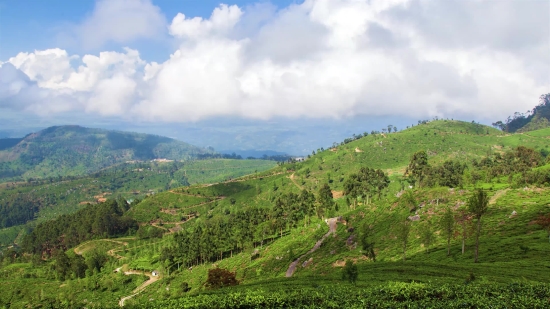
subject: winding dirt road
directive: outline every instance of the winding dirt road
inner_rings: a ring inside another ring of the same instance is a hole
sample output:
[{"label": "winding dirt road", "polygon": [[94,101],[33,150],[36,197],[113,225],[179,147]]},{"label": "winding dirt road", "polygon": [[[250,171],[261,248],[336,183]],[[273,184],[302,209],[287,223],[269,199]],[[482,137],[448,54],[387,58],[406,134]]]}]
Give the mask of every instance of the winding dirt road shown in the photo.
[{"label": "winding dirt road", "polygon": [[[157,281],[162,278],[159,276],[153,276],[152,273],[133,270],[130,270],[123,273],[126,275],[144,275],[149,277],[150,278],[132,291],[132,294],[121,298],[119,302],[119,306],[122,307],[124,306],[126,300],[130,299],[137,295],[141,292],[148,286],[153,283]],[[117,271],[120,271],[121,268],[117,268]]]},{"label": "winding dirt road", "polygon": [[316,243],[307,253],[301,256],[290,264],[288,269],[285,275],[287,277],[292,277],[295,271],[297,266],[302,258],[307,255],[314,252],[319,249],[324,240],[329,236],[334,233],[336,233],[337,225],[337,218],[331,218],[327,220],[327,224],[329,225],[329,232],[328,232],[319,240]]}]

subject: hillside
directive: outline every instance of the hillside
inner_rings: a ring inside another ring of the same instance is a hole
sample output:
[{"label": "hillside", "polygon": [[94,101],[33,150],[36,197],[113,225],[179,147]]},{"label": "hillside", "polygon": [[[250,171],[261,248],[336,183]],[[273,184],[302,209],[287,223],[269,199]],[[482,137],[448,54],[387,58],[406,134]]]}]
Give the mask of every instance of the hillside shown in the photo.
[{"label": "hillside", "polygon": [[[243,177],[209,184],[170,189],[147,197],[128,208],[123,215],[139,223],[139,231],[119,238],[92,236],[76,248],[63,234],[63,224],[50,223],[41,227],[41,236],[54,229],[48,241],[40,241],[38,235],[26,239],[26,257],[5,259],[0,283],[12,282],[0,302],[23,305],[40,303],[34,297],[40,292],[28,285],[38,285],[47,296],[61,292],[63,296],[55,299],[45,297],[43,302],[62,306],[114,307],[121,301],[130,308],[147,306],[152,308],[273,307],[331,308],[396,307],[418,308],[433,307],[503,307],[513,304],[536,308],[547,307],[550,294],[549,230],[545,220],[550,217],[550,160],[548,156],[549,129],[511,135],[476,123],[442,120],[424,123],[400,132],[370,135],[347,140],[328,149],[321,149],[303,162],[286,163],[266,171],[255,172]],[[62,257],[46,253],[64,249],[72,267],[82,257],[91,263],[95,254],[103,253],[104,259],[102,271],[79,277],[75,272],[69,280],[61,270]],[[218,289],[208,286],[209,272],[217,267],[234,273],[240,285]],[[479,260],[474,263],[478,221],[471,209],[472,197],[479,192],[487,197],[487,209],[482,215],[479,236]],[[46,261],[32,261],[29,253],[45,255]],[[159,278],[151,281],[153,271],[161,272]],[[451,224],[443,224],[449,213]],[[60,273],[65,281],[60,289]]]},{"label": "hillside", "polygon": [[526,113],[521,113],[517,112],[510,116],[504,121],[498,121],[492,124],[493,126],[498,127],[504,131],[512,133],[517,132],[527,132],[546,128],[550,126],[550,93],[548,94],[541,95],[539,104]]},{"label": "hillside", "polygon": [[[86,128],[78,126],[56,126],[28,135],[13,146],[14,139],[7,140],[2,144],[4,149],[0,151],[0,179],[21,179],[84,175],[123,162],[136,160],[143,161],[159,158],[174,160],[188,160],[201,155],[213,153],[211,151],[193,146],[176,140],[161,136]],[[7,147],[12,141],[11,147]]]},{"label": "hillside", "polygon": [[50,179],[19,183],[5,183],[0,185],[0,248],[12,244],[14,240],[27,230],[31,229],[38,223],[53,219],[61,215],[73,213],[89,204],[96,204],[109,198],[123,197],[128,200],[143,199],[146,195],[156,193],[191,184],[209,183],[227,180],[244,175],[272,168],[277,164],[273,161],[255,160],[206,159],[183,162],[157,162],[123,163],[86,176],[72,177],[64,177],[54,180]]}]

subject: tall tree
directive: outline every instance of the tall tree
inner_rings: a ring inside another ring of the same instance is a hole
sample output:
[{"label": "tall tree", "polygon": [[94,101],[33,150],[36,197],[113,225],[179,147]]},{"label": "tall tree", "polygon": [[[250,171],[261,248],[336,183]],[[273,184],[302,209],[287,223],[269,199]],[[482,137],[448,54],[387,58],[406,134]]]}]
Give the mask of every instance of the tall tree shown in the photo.
[{"label": "tall tree", "polygon": [[453,213],[451,208],[449,206],[445,211],[444,215],[441,218],[440,223],[440,227],[442,230],[447,240],[447,256],[451,255],[450,254],[450,242],[452,237],[454,233],[455,221]]},{"label": "tall tree", "polygon": [[323,213],[325,211],[330,211],[335,208],[335,204],[333,199],[333,195],[330,187],[326,182],[319,190],[317,200],[319,204],[319,206]]},{"label": "tall tree", "polygon": [[372,227],[367,223],[366,222],[362,225],[360,233],[360,241],[362,249],[364,255],[371,259],[375,262],[376,261],[376,257],[374,249],[375,245],[374,235],[374,231]]},{"label": "tall tree", "polygon": [[409,176],[416,186],[420,186],[427,172],[428,166],[429,168],[428,161],[428,156],[426,151],[422,150],[413,154],[411,158],[410,162],[405,172],[405,175]]},{"label": "tall tree", "polygon": [[488,205],[489,201],[487,193],[481,189],[476,189],[471,196],[468,201],[468,209],[471,214],[475,217],[477,221],[476,224],[477,228],[476,229],[476,243],[474,263],[478,263],[479,243],[479,239],[481,231],[481,221],[482,217],[488,210]]},{"label": "tall tree", "polygon": [[397,237],[400,242],[401,242],[403,251],[403,261],[406,261],[406,253],[408,242],[411,226],[410,221],[407,219],[399,224],[398,226],[397,224]]}]

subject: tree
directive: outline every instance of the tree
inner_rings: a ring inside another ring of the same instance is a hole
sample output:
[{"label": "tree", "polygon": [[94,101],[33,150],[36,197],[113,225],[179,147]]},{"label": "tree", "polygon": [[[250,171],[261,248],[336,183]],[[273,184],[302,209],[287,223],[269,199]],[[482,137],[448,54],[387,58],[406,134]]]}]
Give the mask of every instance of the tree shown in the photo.
[{"label": "tree", "polygon": [[452,237],[454,233],[455,222],[453,213],[451,208],[449,206],[445,211],[444,215],[441,218],[440,223],[440,227],[447,240],[447,256],[451,255],[450,254],[450,242]]},{"label": "tree", "polygon": [[429,253],[429,249],[435,239],[435,236],[430,226],[431,225],[427,225],[423,228],[421,237],[422,239],[422,244],[423,242],[425,249],[426,247],[426,253]]},{"label": "tree", "polygon": [[405,172],[405,175],[408,175],[414,182],[416,186],[420,186],[427,172],[428,166],[429,168],[428,161],[428,156],[426,151],[422,150],[417,152],[412,156],[409,164]]},{"label": "tree", "polygon": [[407,191],[402,195],[400,199],[403,204],[407,207],[408,207],[409,211],[412,212],[416,211],[417,207],[417,202],[412,191],[410,190],[408,191]]},{"label": "tree", "polygon": [[[325,210],[329,210],[329,211],[335,208],[335,204],[333,200],[333,195],[329,185],[326,182],[319,190],[317,200],[319,204],[319,208],[322,210],[321,214]],[[318,215],[320,214],[318,211]]]},{"label": "tree", "polygon": [[360,234],[360,241],[362,248],[363,254],[371,259],[375,262],[376,261],[376,257],[374,249],[375,245],[374,236],[374,231],[372,227],[368,224],[364,223],[361,229]]},{"label": "tree", "polygon": [[219,268],[215,268],[208,271],[208,276],[207,280],[205,284],[208,288],[215,289],[227,286],[233,286],[239,283],[236,278],[236,274],[225,269]]},{"label": "tree", "polygon": [[476,229],[476,243],[474,263],[478,263],[479,243],[479,239],[481,231],[481,221],[482,217],[488,210],[488,205],[489,201],[487,193],[481,189],[476,189],[468,201],[468,209],[471,214],[475,217],[477,221],[476,224],[477,228]]},{"label": "tree", "polygon": [[354,285],[358,277],[358,269],[356,265],[350,260],[347,260],[342,273],[342,278],[343,280],[347,280]]},{"label": "tree", "polygon": [[403,261],[407,260],[406,259],[406,252],[410,230],[410,223],[408,219],[397,225],[397,236],[398,240],[402,243],[403,253]]},{"label": "tree", "polygon": [[62,281],[64,281],[70,273],[71,270],[70,265],[70,260],[63,250],[58,250],[55,255],[55,263],[54,267],[58,275],[58,278]]}]

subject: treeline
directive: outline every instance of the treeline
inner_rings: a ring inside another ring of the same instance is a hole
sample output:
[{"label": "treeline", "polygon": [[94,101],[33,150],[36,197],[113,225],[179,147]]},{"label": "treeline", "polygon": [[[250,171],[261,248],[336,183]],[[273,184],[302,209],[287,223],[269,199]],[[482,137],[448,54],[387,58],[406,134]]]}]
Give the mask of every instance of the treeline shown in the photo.
[{"label": "treeline", "polygon": [[51,256],[52,252],[59,249],[64,250],[75,246],[84,241],[101,237],[108,237],[134,233],[138,228],[137,222],[133,219],[124,215],[130,206],[126,201],[122,199],[110,200],[96,205],[89,205],[83,209],[73,214],[67,215],[63,215],[54,220],[41,223],[29,234],[24,237],[22,244],[22,249],[26,252]]},{"label": "treeline", "polygon": [[380,198],[384,189],[388,187],[390,182],[389,178],[381,169],[374,169],[367,167],[361,167],[358,172],[350,175],[344,183],[344,192],[348,205],[355,205],[355,203],[359,197],[366,197],[368,203],[369,199],[376,195]]},{"label": "treeline", "polygon": [[204,221],[197,222],[191,230],[184,230],[175,234],[173,246],[164,248],[160,258],[165,264],[172,265],[179,263],[186,266],[191,266],[207,262],[213,262],[231,256],[235,252],[240,252],[246,248],[256,247],[277,236],[282,236],[288,230],[296,227],[300,224],[309,224],[310,218],[316,215],[320,217],[338,209],[332,198],[332,193],[329,186],[325,183],[319,191],[317,197],[312,193],[304,189],[300,194],[290,193],[282,194],[273,199],[273,208],[249,208],[223,216],[214,217]]},{"label": "treeline", "polygon": [[535,169],[550,162],[550,157],[546,151],[537,151],[531,148],[520,146],[512,150],[508,151],[503,154],[496,152],[481,159],[473,159],[470,164],[462,163],[456,160],[448,160],[438,166],[433,166],[428,163],[428,154],[424,151],[418,151],[413,155],[404,175],[408,182],[420,187],[429,187],[444,186],[452,188],[461,186],[467,183],[475,183],[479,181],[491,182],[494,178],[507,177],[508,182],[517,186],[532,184],[543,185],[550,185],[550,169]]}]

